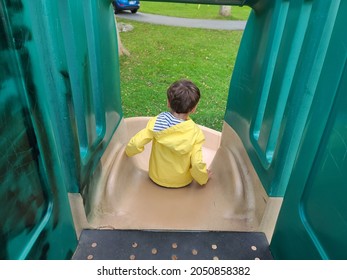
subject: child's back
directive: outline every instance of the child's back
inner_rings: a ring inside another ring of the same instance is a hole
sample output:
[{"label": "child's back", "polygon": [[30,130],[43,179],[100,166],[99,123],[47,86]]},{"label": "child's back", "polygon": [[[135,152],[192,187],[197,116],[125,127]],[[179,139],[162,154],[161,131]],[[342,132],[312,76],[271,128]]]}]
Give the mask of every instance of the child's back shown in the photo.
[{"label": "child's back", "polygon": [[202,155],[202,146],[205,139],[201,129],[190,119],[189,114],[195,111],[198,102],[200,98],[200,91],[192,82],[185,80],[174,82],[168,89],[168,102],[171,112],[164,112],[153,118],[148,122],[147,127],[135,135],[129,142],[126,149],[126,155],[132,156],[143,151],[146,144],[152,141],[152,148],[149,165],[149,177],[156,183],[161,186],[174,188],[183,187],[190,184],[194,178],[200,185],[205,185],[209,177]]}]

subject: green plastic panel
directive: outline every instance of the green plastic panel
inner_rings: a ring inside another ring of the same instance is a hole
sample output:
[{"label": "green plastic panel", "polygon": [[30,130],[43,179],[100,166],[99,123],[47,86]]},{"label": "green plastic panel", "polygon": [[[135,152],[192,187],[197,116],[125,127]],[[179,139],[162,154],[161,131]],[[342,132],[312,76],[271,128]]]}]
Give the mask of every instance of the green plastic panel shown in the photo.
[{"label": "green plastic panel", "polygon": [[271,251],[276,259],[347,259],[347,205],[345,201],[347,194],[347,88],[346,51],[347,39],[345,29],[346,25],[347,1],[304,0],[278,1],[263,1],[264,5],[254,6],[243,37],[231,82],[230,90],[225,119],[238,133],[268,194],[272,196],[285,196],[271,244]]},{"label": "green plastic panel", "polygon": [[23,21],[24,5],[19,1],[7,1],[6,6],[2,0],[0,6],[1,22],[0,61],[1,65],[0,86],[0,111],[1,147],[2,155],[0,163],[0,237],[2,244],[0,248],[0,259],[63,259],[71,257],[77,242],[72,223],[72,219],[62,175],[59,171],[59,160],[55,154],[50,152],[56,150],[55,139],[44,130],[54,130],[54,125],[50,120],[44,110],[38,105],[37,94],[29,48],[30,43],[33,39],[31,30]]},{"label": "green plastic panel", "polygon": [[335,1],[334,10],[334,20],[330,22],[329,31],[331,30],[320,74],[313,102],[314,106],[310,110],[305,126],[303,138],[299,146],[298,154],[289,183],[270,248],[277,259],[347,259],[347,205],[346,201],[347,193],[347,53],[346,49],[347,41],[345,34],[347,7],[347,1]]},{"label": "green plastic panel", "polygon": [[[308,134],[300,146],[299,155],[293,171],[293,175],[289,184],[271,245],[273,254],[279,259],[347,259],[347,205],[345,200],[347,193],[347,96],[347,69],[345,68],[335,100],[331,112],[324,103],[312,113],[311,122],[306,128]],[[336,95],[331,90],[326,89],[325,95]],[[329,117],[325,126],[321,122],[325,123],[327,114]],[[321,133],[323,133],[322,137],[315,137]],[[327,113],[322,116],[322,111]]]},{"label": "green plastic panel", "polygon": [[[292,170],[300,142],[304,135],[305,125],[320,81],[328,48],[331,43],[337,13],[341,10],[341,1],[276,0],[278,1],[261,1],[254,7],[247,24],[241,44],[233,74],[225,119],[240,135],[261,180],[269,196],[284,196]],[[341,68],[342,61],[335,59],[336,67]],[[340,54],[336,53],[336,59]]]},{"label": "green plastic panel", "polygon": [[0,120],[2,157],[0,163],[0,237],[2,244],[0,251],[0,259],[70,259],[77,245],[77,240],[68,199],[68,192],[80,192],[92,175],[93,171],[122,117],[119,74],[117,38],[111,2],[107,0],[87,1],[82,5],[80,1],[16,0],[0,0],[1,29],[0,54],[1,70],[0,83],[0,96],[1,116]]}]

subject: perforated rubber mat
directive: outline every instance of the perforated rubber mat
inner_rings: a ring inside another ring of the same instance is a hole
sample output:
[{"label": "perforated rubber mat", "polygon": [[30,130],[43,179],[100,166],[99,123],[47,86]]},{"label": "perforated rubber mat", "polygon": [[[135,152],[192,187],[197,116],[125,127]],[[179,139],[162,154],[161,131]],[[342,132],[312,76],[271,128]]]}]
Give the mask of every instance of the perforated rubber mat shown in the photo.
[{"label": "perforated rubber mat", "polygon": [[205,231],[155,231],[133,230],[83,230],[81,234],[78,246],[72,259],[79,260],[95,259],[96,260],[127,260],[131,259],[144,260],[168,260],[172,259],[187,260],[208,260],[212,259],[229,260],[252,260],[256,259],[271,260],[272,256],[270,252],[269,247],[265,234],[260,232],[239,232]]}]

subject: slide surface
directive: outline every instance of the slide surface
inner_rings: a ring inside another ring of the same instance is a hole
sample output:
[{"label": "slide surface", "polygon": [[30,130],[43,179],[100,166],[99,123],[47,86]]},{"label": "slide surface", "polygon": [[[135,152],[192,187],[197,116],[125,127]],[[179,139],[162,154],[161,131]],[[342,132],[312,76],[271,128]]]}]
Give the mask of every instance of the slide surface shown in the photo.
[{"label": "slide surface", "polygon": [[146,125],[149,117],[126,118],[114,136],[102,159],[100,178],[97,184],[88,195],[86,209],[88,222],[92,228],[168,230],[216,230],[239,231],[254,231],[258,230],[268,202],[268,198],[257,176],[239,139],[233,130],[227,124],[223,129],[223,134],[202,126],[206,139],[203,149],[204,158],[213,173],[213,177],[205,186],[201,186],[194,182],[189,186],[178,189],[170,189],[161,187],[153,183],[148,176],[148,161],[151,148],[150,143],[146,146],[144,152],[130,158],[125,155],[124,150],[127,140]]}]

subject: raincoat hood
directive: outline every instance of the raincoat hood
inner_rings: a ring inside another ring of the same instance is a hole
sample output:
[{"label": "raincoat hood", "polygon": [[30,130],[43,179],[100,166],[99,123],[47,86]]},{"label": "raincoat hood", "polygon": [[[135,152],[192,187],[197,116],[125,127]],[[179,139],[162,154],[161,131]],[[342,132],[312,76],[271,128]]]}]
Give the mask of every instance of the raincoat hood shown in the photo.
[{"label": "raincoat hood", "polygon": [[161,131],[157,132],[153,130],[154,124],[157,118],[153,118],[149,124],[149,129],[152,130],[153,137],[157,142],[173,152],[183,155],[191,152],[192,149],[197,140],[200,141],[204,141],[204,136],[201,132],[200,128],[189,118],[189,119],[183,122]]}]

